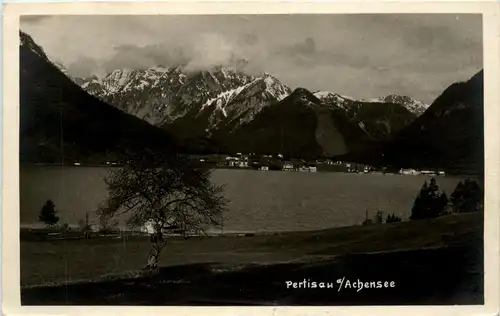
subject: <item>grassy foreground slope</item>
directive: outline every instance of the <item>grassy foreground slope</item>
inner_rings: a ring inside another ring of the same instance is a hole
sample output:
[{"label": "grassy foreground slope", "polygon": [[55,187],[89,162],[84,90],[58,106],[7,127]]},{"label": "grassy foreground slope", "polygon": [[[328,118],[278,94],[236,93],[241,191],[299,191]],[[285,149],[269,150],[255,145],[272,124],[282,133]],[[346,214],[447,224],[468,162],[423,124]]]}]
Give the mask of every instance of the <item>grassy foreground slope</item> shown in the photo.
[{"label": "grassy foreground slope", "polygon": [[[143,266],[149,249],[148,241],[144,239],[31,242],[21,242],[21,276],[23,304],[166,304],[313,304],[481,304],[483,297],[483,223],[481,214],[449,215],[430,221],[416,221],[373,226],[356,226],[309,232],[296,232],[244,237],[230,236],[173,240],[164,252],[160,261],[163,267],[158,274],[147,276],[129,271]],[[391,289],[369,289],[358,292],[327,289],[286,289],[286,280],[301,281],[305,278],[315,281],[333,282],[342,277],[366,280],[394,280],[398,287]],[[58,283],[53,286],[33,286],[51,282]]]}]

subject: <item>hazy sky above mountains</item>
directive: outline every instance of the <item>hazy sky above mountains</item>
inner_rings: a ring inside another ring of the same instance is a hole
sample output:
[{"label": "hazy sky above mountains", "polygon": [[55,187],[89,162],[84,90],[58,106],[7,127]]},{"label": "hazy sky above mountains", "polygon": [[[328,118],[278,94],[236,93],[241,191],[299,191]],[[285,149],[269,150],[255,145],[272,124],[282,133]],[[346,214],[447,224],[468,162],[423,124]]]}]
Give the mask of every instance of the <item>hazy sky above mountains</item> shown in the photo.
[{"label": "hazy sky above mountains", "polygon": [[75,76],[101,75],[119,68],[145,68],[157,65],[170,66],[186,62],[191,69],[202,69],[244,58],[248,61],[245,71],[251,74],[269,72],[292,88],[303,87],[312,91],[326,90],[358,98],[372,98],[395,93],[409,96],[430,103],[450,84],[470,78],[482,68],[482,23],[479,15],[407,14],[388,15],[309,15],[183,16],[34,16],[21,18],[20,28],[29,34],[45,51],[50,58],[61,63]]}]

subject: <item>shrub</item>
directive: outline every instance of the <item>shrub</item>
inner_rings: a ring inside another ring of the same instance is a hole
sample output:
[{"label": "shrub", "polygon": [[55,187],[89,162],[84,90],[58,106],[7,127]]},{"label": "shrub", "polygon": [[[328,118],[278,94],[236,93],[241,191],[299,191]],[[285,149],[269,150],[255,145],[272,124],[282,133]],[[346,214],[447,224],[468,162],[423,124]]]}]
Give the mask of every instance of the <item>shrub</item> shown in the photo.
[{"label": "shrub", "polygon": [[60,229],[63,231],[70,231],[71,229],[71,228],[68,223],[65,223],[61,225]]},{"label": "shrub", "polygon": [[386,219],[386,223],[388,223],[401,222],[401,218],[397,216],[392,213],[390,215],[389,213]]},{"label": "shrub", "polygon": [[377,211],[375,216],[374,219],[368,218],[368,209],[365,213],[365,219],[362,224],[362,225],[366,226],[367,225],[382,224],[383,222],[383,213],[379,211]]},{"label": "shrub", "polygon": [[439,188],[434,178],[433,177],[428,185],[426,180],[417,196],[414,202],[411,213],[410,219],[415,220],[421,219],[436,218],[445,214],[447,209],[448,203],[448,198],[444,192],[439,192]]}]

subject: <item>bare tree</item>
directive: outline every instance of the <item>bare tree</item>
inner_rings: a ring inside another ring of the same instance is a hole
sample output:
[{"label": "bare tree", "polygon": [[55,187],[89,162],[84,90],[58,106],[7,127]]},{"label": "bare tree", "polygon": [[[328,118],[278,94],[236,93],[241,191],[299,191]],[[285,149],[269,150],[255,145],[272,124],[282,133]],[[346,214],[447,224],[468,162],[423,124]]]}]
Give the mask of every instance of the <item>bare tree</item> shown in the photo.
[{"label": "bare tree", "polygon": [[152,238],[152,249],[149,254],[146,269],[157,269],[159,256],[167,241],[164,235],[166,229],[176,227],[192,233],[204,233],[207,226],[220,226],[220,220],[227,202],[223,195],[224,187],[212,184],[210,178],[211,171],[197,162],[184,156],[154,152],[149,150],[138,153],[127,153],[126,161],[122,167],[111,171],[105,180],[109,193],[108,199],[100,207],[97,214],[101,217],[117,216],[128,214],[127,222],[130,227],[143,227],[148,223],[152,224],[154,231]]}]

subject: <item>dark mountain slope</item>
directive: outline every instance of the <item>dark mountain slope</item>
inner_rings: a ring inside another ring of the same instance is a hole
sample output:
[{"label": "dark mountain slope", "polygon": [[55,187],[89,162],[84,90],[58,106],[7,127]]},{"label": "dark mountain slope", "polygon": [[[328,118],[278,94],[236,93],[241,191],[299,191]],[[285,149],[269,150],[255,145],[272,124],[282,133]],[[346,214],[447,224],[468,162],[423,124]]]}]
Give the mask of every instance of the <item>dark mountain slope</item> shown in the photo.
[{"label": "dark mountain slope", "polygon": [[484,169],[483,78],[483,70],[466,82],[455,83],[448,87],[433,103],[425,113],[408,126],[395,135],[391,140],[386,142],[376,150],[362,154],[349,155],[350,159],[400,167],[429,168],[437,168],[445,170],[451,173],[464,173],[483,174]]},{"label": "dark mountain slope", "polygon": [[156,128],[141,120],[100,101],[87,93],[69,79],[55,66],[48,60],[43,51],[27,34],[21,32],[20,59],[20,158],[23,162],[100,161],[113,157],[127,149],[138,150],[147,147],[159,150],[168,149],[177,150],[175,141],[166,132]]},{"label": "dark mountain slope", "polygon": [[214,138],[218,143],[227,145],[226,150],[232,152],[236,151],[253,152],[261,154],[280,153],[290,157],[314,158],[322,156],[333,156],[346,153],[356,147],[363,142],[368,141],[368,136],[360,128],[349,121],[342,110],[328,107],[306,89],[298,88],[291,94],[281,101],[262,109],[252,121],[231,132],[223,128],[215,132]]},{"label": "dark mountain slope", "polygon": [[417,116],[401,105],[392,103],[368,102],[362,102],[354,101],[346,108],[347,115],[351,120],[361,122],[364,129],[375,139],[382,140],[390,137],[415,120]]}]

